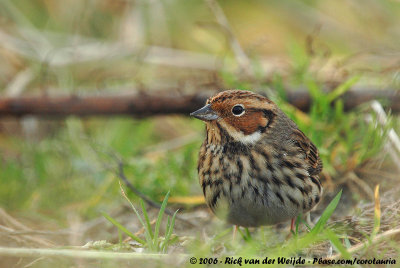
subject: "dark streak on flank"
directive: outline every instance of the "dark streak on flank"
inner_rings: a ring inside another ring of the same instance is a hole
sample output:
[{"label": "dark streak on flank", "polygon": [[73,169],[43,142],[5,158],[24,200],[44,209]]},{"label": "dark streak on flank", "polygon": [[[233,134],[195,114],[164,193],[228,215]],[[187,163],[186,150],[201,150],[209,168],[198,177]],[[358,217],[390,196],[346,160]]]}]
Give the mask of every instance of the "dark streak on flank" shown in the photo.
[{"label": "dark streak on flank", "polygon": [[257,150],[258,153],[264,158],[265,162],[269,163],[270,161],[270,157],[268,153],[263,150]]},{"label": "dark streak on flank", "polygon": [[317,185],[320,192],[321,192],[322,188],[321,190],[321,186],[319,180],[313,176],[310,176],[311,179],[313,183]]},{"label": "dark streak on flank", "polygon": [[241,177],[239,176],[237,176],[236,179],[236,184],[239,185],[240,185],[241,181]]},{"label": "dark streak on flank", "polygon": [[212,182],[208,179],[203,179],[202,183],[202,187],[205,187],[210,185],[211,183]]},{"label": "dark streak on flank", "polygon": [[297,189],[301,192],[303,196],[306,196],[307,194],[307,192],[304,187],[300,186],[298,186]]},{"label": "dark streak on flank", "polygon": [[256,196],[260,195],[259,194],[259,192],[257,188],[258,187],[253,186],[252,188]]},{"label": "dark streak on flank", "polygon": [[304,187],[304,191],[305,189],[306,193],[310,193],[312,190],[312,186],[308,184],[305,184]]},{"label": "dark streak on flank", "polygon": [[202,188],[204,196],[207,194],[205,194],[206,188],[206,184],[205,186],[204,181],[201,186],[202,186]]},{"label": "dark streak on flank", "polygon": [[219,190],[217,190],[212,199],[210,205],[211,208],[215,208],[217,202],[220,196],[221,191]]},{"label": "dark streak on flank", "polygon": [[260,181],[261,181],[266,184],[270,184],[269,183],[268,179],[262,176],[259,176],[255,178]]},{"label": "dark streak on flank", "polygon": [[300,205],[297,200],[295,200],[292,196],[288,195],[287,194],[288,199],[294,204],[298,207],[300,207]]},{"label": "dark streak on flank", "polygon": [[300,162],[294,161],[293,160],[292,165],[296,168],[301,168],[302,166],[302,164]]},{"label": "dark streak on flank", "polygon": [[274,175],[272,175],[272,181],[276,186],[280,187],[282,184],[282,182]]},{"label": "dark streak on flank", "polygon": [[304,181],[306,180],[307,176],[301,173],[296,173],[295,176],[301,180]]},{"label": "dark streak on flank", "polygon": [[240,158],[238,156],[236,163],[238,167],[239,171],[239,173],[238,177],[240,177],[240,179],[243,175],[243,164]]},{"label": "dark streak on flank", "polygon": [[250,152],[249,156],[249,160],[251,167],[251,169],[257,172],[259,172],[260,169],[259,168],[254,159],[253,155]]},{"label": "dark streak on flank", "polygon": [[275,194],[284,205],[284,200],[282,196],[279,192],[275,192]]},{"label": "dark streak on flank", "polygon": [[220,171],[220,170],[221,169],[218,168],[214,169],[215,170],[211,173],[214,175],[218,175]]},{"label": "dark streak on flank", "polygon": [[214,186],[218,186],[223,184],[223,180],[218,178],[219,179],[215,179],[212,183]]},{"label": "dark streak on flank", "polygon": [[296,189],[296,185],[295,185],[290,177],[291,176],[285,175],[284,177],[286,182],[290,187],[294,189],[295,187]]},{"label": "dark streak on flank", "polygon": [[283,160],[283,165],[290,169],[294,169],[295,167],[295,166],[291,161]]}]

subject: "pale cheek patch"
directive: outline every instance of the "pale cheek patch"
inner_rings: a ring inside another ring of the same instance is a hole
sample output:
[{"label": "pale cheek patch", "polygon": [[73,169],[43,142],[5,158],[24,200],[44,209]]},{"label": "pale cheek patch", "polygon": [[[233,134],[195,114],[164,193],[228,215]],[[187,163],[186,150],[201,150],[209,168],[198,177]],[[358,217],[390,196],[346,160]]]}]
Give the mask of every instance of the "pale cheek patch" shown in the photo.
[{"label": "pale cheek patch", "polygon": [[258,142],[261,139],[262,135],[260,131],[257,131],[249,135],[243,135],[243,137],[239,138],[240,141],[245,144],[254,144]]},{"label": "pale cheek patch", "polygon": [[235,131],[232,135],[235,140],[240,142],[246,145],[251,145],[257,143],[262,137],[262,135],[260,131],[257,131],[251,134],[247,135],[243,134],[243,132],[241,132]]},{"label": "pale cheek patch", "polygon": [[251,134],[247,135],[246,135],[241,131],[239,131],[229,125],[224,122],[221,122],[221,124],[227,131],[235,140],[247,145],[255,144],[257,142],[262,138],[262,135],[260,131],[256,131]]}]

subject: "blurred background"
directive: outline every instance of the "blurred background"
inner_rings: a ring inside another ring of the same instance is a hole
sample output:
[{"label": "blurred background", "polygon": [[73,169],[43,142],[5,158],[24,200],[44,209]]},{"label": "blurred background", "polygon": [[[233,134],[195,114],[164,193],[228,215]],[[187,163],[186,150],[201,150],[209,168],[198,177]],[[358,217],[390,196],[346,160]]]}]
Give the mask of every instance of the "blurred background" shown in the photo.
[{"label": "blurred background", "polygon": [[[333,99],[352,88],[396,91],[400,89],[400,2],[371,0],[323,1],[306,0],[288,1],[253,1],[112,0],[83,1],[16,0],[0,2],[0,98],[34,96],[46,98],[57,96],[123,96],[154,93],[180,96],[234,88],[266,92],[300,127],[320,149],[325,168],[322,178],[329,199],[341,188],[345,190],[340,217],[362,210],[357,205],[373,202],[375,184],[381,184],[381,195],[391,188],[386,201],[393,204],[398,193],[392,189],[399,184],[399,153],[387,137],[388,131],[399,132],[399,119],[381,102],[389,116],[385,122],[379,121],[375,111],[367,103],[345,112],[341,101],[332,103]],[[0,236],[0,245],[23,247],[80,246],[91,240],[118,240],[116,229],[100,215],[104,210],[136,232],[139,228],[119,190],[118,164],[123,161],[125,176],[145,195],[159,203],[170,190],[170,204],[189,219],[207,221],[213,219],[204,205],[197,177],[197,154],[204,134],[203,123],[183,115],[93,117],[77,117],[53,118],[49,117],[28,116],[20,117],[0,117]],[[285,91],[307,90],[314,101],[309,113],[304,113],[287,103]],[[177,235],[197,235],[202,229],[177,226]],[[43,231],[29,236],[9,234],[20,230]],[[136,203],[139,199],[127,189],[128,196]],[[387,219],[387,228],[391,228],[395,218]]]}]

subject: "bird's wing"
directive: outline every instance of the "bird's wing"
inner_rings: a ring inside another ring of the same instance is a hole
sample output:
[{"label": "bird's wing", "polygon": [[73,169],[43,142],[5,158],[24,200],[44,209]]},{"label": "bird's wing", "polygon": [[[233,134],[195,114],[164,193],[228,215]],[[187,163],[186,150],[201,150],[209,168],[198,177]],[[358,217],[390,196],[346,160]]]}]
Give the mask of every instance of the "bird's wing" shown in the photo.
[{"label": "bird's wing", "polygon": [[308,171],[310,175],[316,175],[320,173],[322,171],[323,165],[322,161],[319,156],[318,150],[314,144],[307,138],[303,132],[298,129],[296,129],[291,136],[292,140],[293,140],[295,145],[297,145],[300,150],[305,154],[305,159],[308,164]]}]

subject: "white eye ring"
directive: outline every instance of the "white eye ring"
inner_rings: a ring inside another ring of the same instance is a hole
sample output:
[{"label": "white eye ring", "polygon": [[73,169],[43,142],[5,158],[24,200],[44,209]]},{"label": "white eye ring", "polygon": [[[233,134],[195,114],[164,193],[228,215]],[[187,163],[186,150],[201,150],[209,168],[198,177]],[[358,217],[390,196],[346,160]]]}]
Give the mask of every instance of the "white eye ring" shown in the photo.
[{"label": "white eye ring", "polygon": [[235,105],[234,105],[232,109],[232,113],[233,115],[238,117],[243,115],[245,113],[245,109],[243,105],[241,104],[237,104]]}]

